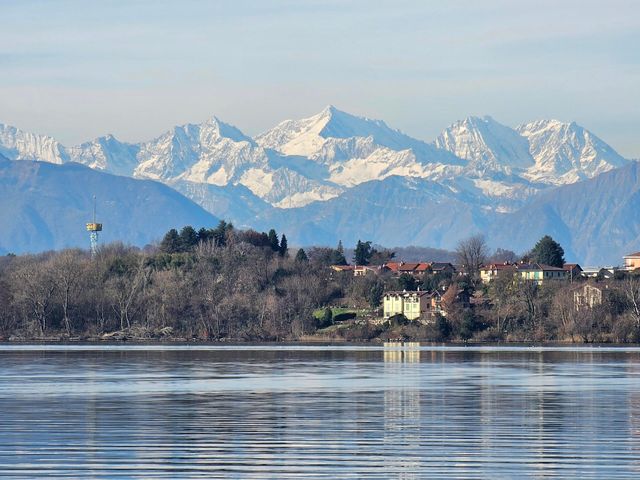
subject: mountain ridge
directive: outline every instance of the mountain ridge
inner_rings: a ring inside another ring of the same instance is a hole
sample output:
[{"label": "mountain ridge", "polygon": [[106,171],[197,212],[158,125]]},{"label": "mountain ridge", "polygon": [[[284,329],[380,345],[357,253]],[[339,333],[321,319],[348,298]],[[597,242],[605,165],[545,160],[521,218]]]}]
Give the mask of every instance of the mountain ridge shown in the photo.
[{"label": "mountain ridge", "polygon": [[[584,182],[628,165],[629,161],[593,133],[572,121],[538,120],[510,128],[489,116],[471,117],[452,123],[431,143],[411,137],[379,120],[359,117],[330,106],[315,115],[298,120],[287,120],[251,139],[238,128],[213,116],[202,122],[174,126],[153,139],[137,143],[121,142],[110,134],[68,149],[51,137],[36,135],[0,124],[0,151],[17,160],[32,160],[41,155],[53,163],[66,164],[74,160],[99,170],[128,177],[157,180],[179,191],[215,215],[243,225],[258,228],[277,227],[298,243],[331,242],[369,233],[374,241],[391,244],[429,242],[432,247],[452,248],[461,234],[499,226],[499,219],[523,211],[541,196],[574,184]],[[553,231],[554,222],[561,225],[563,216],[551,216],[552,207],[536,211],[540,222]],[[587,252],[583,247],[575,247],[575,252]],[[421,198],[423,205],[415,204],[414,198]],[[579,238],[579,230],[570,235]]]}]

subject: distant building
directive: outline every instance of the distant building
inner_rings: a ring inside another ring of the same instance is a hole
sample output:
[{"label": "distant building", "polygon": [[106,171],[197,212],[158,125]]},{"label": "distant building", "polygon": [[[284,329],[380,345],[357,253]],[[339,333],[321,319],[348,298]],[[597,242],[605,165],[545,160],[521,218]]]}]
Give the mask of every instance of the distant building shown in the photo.
[{"label": "distant building", "polygon": [[333,271],[340,272],[352,272],[354,276],[364,276],[369,273],[373,273],[378,274],[382,272],[384,268],[382,266],[356,265],[331,265],[330,267]]},{"label": "distant building", "polygon": [[335,271],[338,272],[353,272],[355,268],[353,265],[331,265],[330,268]]},{"label": "distant building", "polygon": [[431,265],[431,270],[434,274],[439,273],[451,274],[455,273],[456,269],[455,268],[451,263],[439,262],[432,262]]},{"label": "distant building", "polygon": [[563,268],[567,273],[567,278],[570,280],[574,280],[580,278],[582,275],[583,270],[579,264],[575,263],[565,263],[563,267]]},{"label": "distant building", "polygon": [[564,268],[555,267],[547,265],[535,263],[521,263],[515,264],[504,263],[500,264],[491,264],[480,267],[480,278],[486,284],[501,275],[517,275],[526,280],[534,281],[540,285],[549,280],[563,280],[576,273],[582,270],[578,264],[571,264]]},{"label": "distant building", "polygon": [[637,252],[624,256],[624,263],[625,267],[623,267],[627,270],[633,270],[640,269],[640,252]]},{"label": "distant building", "polygon": [[620,271],[619,267],[610,266],[606,267],[585,267],[580,275],[587,278],[592,278],[611,279],[615,277],[616,272]]},{"label": "distant building", "polygon": [[517,272],[523,279],[533,281],[540,285],[550,280],[562,280],[568,278],[568,272],[562,268],[536,263],[529,264],[525,263],[518,263],[516,267]]},{"label": "distant building", "polygon": [[390,262],[386,263],[383,267],[387,270],[394,274],[398,275],[405,274],[418,275],[422,275],[431,271],[431,264],[427,262],[404,262]]},{"label": "distant building", "polygon": [[504,274],[511,275],[515,274],[516,270],[516,265],[508,263],[495,263],[493,264],[485,265],[480,268],[480,278],[483,283],[488,283],[499,276]]},{"label": "distant building", "polygon": [[439,310],[439,303],[434,297],[440,298],[439,294],[422,291],[389,291],[384,294],[383,303],[383,316],[387,319],[396,315],[403,315],[410,320],[426,319],[430,317],[434,309]]},{"label": "distant building", "polygon": [[589,283],[587,283],[574,290],[573,294],[574,298],[574,306],[577,311],[585,309],[591,309],[603,303],[603,295],[604,289]]}]

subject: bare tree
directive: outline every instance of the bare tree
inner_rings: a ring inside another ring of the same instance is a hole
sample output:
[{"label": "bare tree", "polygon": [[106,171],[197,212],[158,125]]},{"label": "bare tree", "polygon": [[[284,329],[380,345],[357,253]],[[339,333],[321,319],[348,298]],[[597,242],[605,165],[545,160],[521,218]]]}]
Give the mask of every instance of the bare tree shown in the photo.
[{"label": "bare tree", "polygon": [[465,268],[470,275],[477,276],[478,273],[481,266],[486,260],[489,255],[489,250],[484,235],[479,234],[470,237],[459,242],[456,248],[457,261]]},{"label": "bare tree", "polygon": [[60,302],[62,309],[63,317],[63,321],[67,334],[71,335],[71,323],[69,315],[70,308],[80,291],[82,287],[84,265],[83,262],[83,253],[79,250],[65,250],[52,259],[52,276],[57,285],[57,292],[60,297]]},{"label": "bare tree", "polygon": [[53,279],[49,263],[39,258],[26,258],[24,263],[15,273],[13,279],[14,286],[16,289],[16,296],[27,305],[27,310],[32,317],[37,323],[40,335],[44,335],[47,329],[47,321],[51,311],[54,296],[56,289],[56,285]]},{"label": "bare tree", "polygon": [[624,282],[623,288],[629,307],[630,313],[634,320],[637,331],[640,330],[640,278],[632,276],[629,276]]},{"label": "bare tree", "polygon": [[145,266],[145,257],[140,255],[132,269],[112,277],[107,282],[107,287],[112,300],[112,307],[118,316],[120,321],[120,329],[131,328],[131,319],[134,309],[137,300],[148,279],[150,273]]}]

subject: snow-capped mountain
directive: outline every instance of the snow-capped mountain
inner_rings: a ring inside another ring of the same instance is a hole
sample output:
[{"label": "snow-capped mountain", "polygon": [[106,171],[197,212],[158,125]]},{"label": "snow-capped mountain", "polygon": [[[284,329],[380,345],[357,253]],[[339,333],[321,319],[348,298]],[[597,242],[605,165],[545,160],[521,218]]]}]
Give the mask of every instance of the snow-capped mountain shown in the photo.
[{"label": "snow-capped mountain", "polygon": [[[300,120],[288,120],[253,138],[213,116],[204,122],[173,127],[154,139],[134,144],[122,142],[109,135],[67,149],[51,137],[29,133],[0,124],[0,153],[13,160],[43,160],[53,163],[79,162],[96,170],[162,182],[181,192],[218,217],[224,217],[240,225],[267,228],[270,224],[290,233],[292,241],[309,243],[338,238],[348,239],[362,231],[376,241],[429,242],[432,246],[452,248],[451,239],[494,223],[494,217],[522,210],[540,196],[560,186],[595,177],[629,163],[607,144],[577,124],[545,119],[511,128],[489,117],[469,117],[446,128],[431,144],[414,138],[388,126],[385,122],[352,115],[330,106],[316,115]],[[396,227],[380,233],[386,224]]]},{"label": "snow-capped mountain", "polygon": [[535,165],[528,170],[527,177],[533,180],[555,185],[573,183],[583,179],[592,178],[611,169],[623,166],[628,162],[611,147],[595,135],[574,122],[566,123],[555,120],[540,120],[516,127],[517,132],[529,141],[529,150],[535,161]]},{"label": "snow-capped mountain", "polygon": [[67,149],[70,160],[79,163],[83,164],[97,170],[102,170],[119,175],[128,176],[132,175],[138,163],[137,156],[140,148],[136,145],[121,142],[110,134],[68,149]]},{"label": "snow-capped mountain", "polygon": [[[360,184],[393,176],[425,179],[442,183],[453,191],[463,191],[488,201],[488,205],[501,211],[510,211],[521,206],[527,198],[551,185],[571,183],[623,165],[626,161],[604,142],[578,125],[546,120],[529,123],[514,129],[501,124],[490,117],[469,117],[448,127],[431,144],[413,138],[388,126],[385,122],[352,115],[330,105],[316,115],[299,120],[287,120],[253,139],[235,127],[213,117],[201,123],[176,126],[154,139],[136,144],[124,143],[109,135],[67,149],[51,137],[28,133],[6,125],[0,125],[0,152],[12,159],[39,159],[54,163],[78,162],[96,169],[116,174],[157,180],[169,184],[176,182],[220,186],[245,186],[255,195],[276,208],[297,208],[312,202],[329,200]],[[200,196],[202,204],[211,203]]]},{"label": "snow-capped mountain", "polygon": [[472,116],[464,120],[456,122],[441,133],[434,142],[435,146],[449,151],[468,162],[465,171],[472,175],[482,176],[487,172],[520,173],[533,166],[535,162],[529,151],[529,142],[517,132],[487,116],[481,118]]},{"label": "snow-capped mountain", "polygon": [[328,168],[330,181],[344,187],[351,187],[367,181],[385,178],[394,175],[430,178],[448,166],[463,164],[460,159],[446,151],[411,137],[386,125],[384,121],[358,117],[341,111],[332,106],[328,106],[318,114],[301,120],[287,120],[270,130],[256,137],[256,142],[266,148],[272,149],[282,154],[303,156]]},{"label": "snow-capped mountain", "polygon": [[[554,120],[542,120],[526,124],[513,129],[498,122],[489,116],[481,117],[471,117],[455,123],[443,131],[433,143],[438,147],[447,150],[468,162],[460,175],[471,180],[473,184],[488,196],[507,200],[502,205],[502,211],[510,211],[522,204],[522,200],[553,186],[577,182],[624,165],[627,161],[604,142],[590,132],[574,123],[564,123]],[[508,205],[511,200],[521,200],[519,204],[515,203]]]},{"label": "snow-capped mountain", "polygon": [[317,171],[311,176],[303,163],[310,163],[304,158],[286,158],[276,152],[266,150],[236,128],[214,117],[198,125],[190,124],[176,127],[157,138],[141,144],[137,156],[138,164],[133,173],[134,177],[154,179],[168,183],[178,180],[209,185],[244,185],[256,195],[275,206],[292,207],[301,206],[311,201],[322,200],[336,196],[342,190],[324,181],[327,171]]},{"label": "snow-capped mountain", "polygon": [[61,164],[69,160],[69,157],[63,146],[53,138],[48,136],[29,133],[8,125],[0,124],[0,154],[4,155],[6,158],[20,160],[39,160],[57,164]]},{"label": "snow-capped mountain", "polygon": [[328,106],[318,114],[301,120],[286,120],[270,130],[256,137],[256,142],[264,147],[279,151],[288,155],[301,155],[323,163],[332,163],[358,157],[365,158],[376,148],[385,147],[393,151],[412,150],[420,162],[432,163],[458,164],[459,160],[446,152],[438,150],[425,142],[413,138],[386,125],[384,121],[355,116],[339,110],[333,106]]}]

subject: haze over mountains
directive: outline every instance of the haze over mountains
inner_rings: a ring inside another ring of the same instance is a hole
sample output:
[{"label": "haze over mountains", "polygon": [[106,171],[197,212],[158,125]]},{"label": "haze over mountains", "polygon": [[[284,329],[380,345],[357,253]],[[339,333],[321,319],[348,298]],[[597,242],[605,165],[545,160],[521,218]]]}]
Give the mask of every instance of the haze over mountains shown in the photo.
[{"label": "haze over mountains", "polygon": [[[640,205],[637,195],[606,195],[600,190],[614,188],[613,181],[633,190],[634,167],[601,139],[579,125],[552,120],[537,120],[512,128],[489,117],[471,117],[448,126],[432,143],[412,138],[378,120],[358,117],[329,106],[315,116],[299,120],[288,120],[253,138],[213,116],[200,124],[177,126],[152,140],[135,144],[124,143],[109,135],[70,148],[53,139],[0,124],[0,153],[14,160],[39,160],[60,164],[76,161],[92,168],[119,175],[161,181],[182,193],[216,216],[259,229],[274,227],[287,233],[291,244],[334,244],[341,238],[346,244],[364,238],[388,245],[424,245],[452,249],[458,240],[476,232],[485,232],[491,244],[524,251],[533,240],[514,230],[523,214],[545,201],[544,213],[530,213],[525,230],[541,225],[550,230],[566,227],[569,233],[561,235],[570,256],[583,262],[619,262],[619,255],[635,241],[632,234],[611,246],[611,236],[588,226],[589,222],[604,225],[602,216],[615,209],[631,212]],[[572,194],[581,197],[570,200],[580,212],[581,225],[548,212],[562,211]],[[616,169],[614,180],[596,180]],[[610,229],[626,230],[624,225],[607,224]],[[595,197],[608,204],[591,205]],[[496,232],[497,227],[511,233]]]},{"label": "haze over mountains", "polygon": [[100,200],[99,221],[105,223],[105,230],[100,235],[103,242],[118,241],[143,246],[157,239],[176,224],[215,225],[218,219],[174,190],[156,182],[127,178],[97,171],[75,163],[61,165],[31,161],[10,161],[0,155],[0,254],[31,252],[70,247],[88,247],[88,237],[84,224],[91,220],[94,193]]}]

